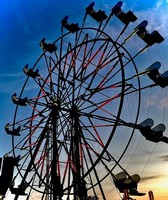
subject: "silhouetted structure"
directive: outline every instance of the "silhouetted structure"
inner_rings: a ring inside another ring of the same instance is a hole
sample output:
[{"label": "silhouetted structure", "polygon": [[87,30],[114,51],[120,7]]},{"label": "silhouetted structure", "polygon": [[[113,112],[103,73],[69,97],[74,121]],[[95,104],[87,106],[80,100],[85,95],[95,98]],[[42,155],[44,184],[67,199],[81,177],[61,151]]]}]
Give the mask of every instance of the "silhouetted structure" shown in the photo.
[{"label": "silhouetted structure", "polygon": [[139,193],[137,190],[138,183],[140,182],[140,176],[137,174],[131,175],[133,176],[128,176],[125,172],[121,172],[117,174],[113,177],[114,183],[117,189],[122,193],[124,193],[125,190],[128,190],[130,195],[141,196],[145,195],[145,193]]},{"label": "silhouetted structure", "polygon": [[28,69],[28,65],[27,63],[23,69],[24,73],[28,76],[33,77],[31,78],[36,78],[40,76],[39,74],[39,70],[37,68],[36,71],[32,71],[34,70],[30,68],[31,69]]},{"label": "silhouetted structure", "polygon": [[157,61],[155,62],[151,65],[151,66],[146,69],[147,73],[147,74],[151,80],[152,80],[158,85],[163,88],[167,86],[168,86],[168,71],[165,71],[165,72],[161,74],[159,71],[160,67],[161,67],[161,63]]},{"label": "silhouetted structure", "polygon": [[101,22],[107,18],[107,14],[106,16],[105,11],[99,10],[100,11],[95,11],[93,8],[95,4],[93,1],[86,9],[86,13],[88,14],[94,19],[98,22]]},{"label": "silhouetted structure", "polygon": [[4,157],[3,159],[3,163],[2,172],[0,178],[0,195],[5,196],[6,193],[11,183],[13,177],[14,167],[15,166],[17,166],[20,159],[20,156],[19,156],[15,158],[13,157]]},{"label": "silhouetted structure", "polygon": [[19,133],[21,129],[21,126],[19,126],[15,129],[10,129],[10,125],[8,122],[5,126],[5,130],[7,134],[15,136],[20,136],[20,133]]}]

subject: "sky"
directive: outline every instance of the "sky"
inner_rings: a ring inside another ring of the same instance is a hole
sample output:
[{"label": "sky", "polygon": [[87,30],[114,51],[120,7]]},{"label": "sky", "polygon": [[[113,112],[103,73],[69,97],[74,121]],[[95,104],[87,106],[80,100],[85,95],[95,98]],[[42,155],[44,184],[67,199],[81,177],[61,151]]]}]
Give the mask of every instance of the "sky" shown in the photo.
[{"label": "sky", "polygon": [[[23,72],[23,68],[27,63],[32,67],[42,53],[39,43],[44,36],[50,42],[54,41],[61,35],[61,21],[64,16],[68,14],[70,19],[75,23],[80,22],[84,9],[92,2],[87,0],[83,1],[71,0],[72,1],[64,0],[60,1],[56,0],[0,0],[0,67],[1,71],[0,76],[0,102],[1,106],[0,115],[0,126],[1,130],[0,143],[0,157],[11,150],[11,137],[5,133],[4,126],[13,119],[14,111],[15,108],[11,100],[11,95],[16,92],[19,93],[23,85],[26,78]],[[156,144],[145,140],[140,134],[136,133],[124,157],[121,162],[122,166],[131,173],[139,173],[141,176],[141,181],[139,185],[139,190],[143,192],[154,191],[154,195],[156,200],[160,199],[164,200],[168,200],[168,145],[163,143]],[[132,10],[138,18],[136,25],[143,20],[148,20],[148,28],[149,32],[156,30],[164,37],[164,41],[161,45],[156,45],[135,59],[140,72],[145,69],[153,62],[157,60],[162,63],[161,72],[168,70],[168,58],[167,54],[168,44],[168,0],[155,0],[151,1],[139,0],[135,1],[129,0],[125,0],[123,6],[124,11]],[[142,122],[145,118],[150,117],[154,120],[155,124],[164,123],[166,127],[165,135],[168,135],[168,93],[167,88],[161,89],[159,86],[146,91],[142,95],[142,104],[140,112],[139,122]],[[100,9],[109,11],[118,1],[101,0],[103,1],[95,1],[95,9],[98,10]],[[135,40],[131,39],[132,42],[125,46],[132,54],[144,45],[140,39],[135,38]],[[108,199],[119,200],[120,196],[114,187],[112,187],[113,195]],[[117,35],[117,27],[110,21],[109,28],[113,27],[113,36]],[[148,200],[148,194],[143,197],[137,197],[136,200]],[[116,145],[116,151],[123,148],[122,143],[120,143],[121,147]],[[136,26],[131,24],[127,34]],[[146,84],[144,76],[142,77],[142,85]],[[128,106],[132,106],[132,102],[129,98]],[[138,46],[134,46],[136,41],[140,42]],[[123,24],[115,20],[120,26]],[[115,141],[110,145],[115,146]],[[8,196],[7,200],[13,197]],[[38,199],[36,196],[31,199]],[[129,111],[125,108],[125,112]]]}]

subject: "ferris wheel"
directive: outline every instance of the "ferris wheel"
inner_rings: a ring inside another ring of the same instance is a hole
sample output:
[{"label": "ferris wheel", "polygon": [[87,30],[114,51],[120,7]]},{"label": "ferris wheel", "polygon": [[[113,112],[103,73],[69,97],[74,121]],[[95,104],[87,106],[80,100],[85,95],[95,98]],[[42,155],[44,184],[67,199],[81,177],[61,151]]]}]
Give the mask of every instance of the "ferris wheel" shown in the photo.
[{"label": "ferris wheel", "polygon": [[[138,119],[141,107],[141,91],[158,85],[162,88],[167,86],[168,72],[161,74],[158,69],[162,66],[158,60],[154,62],[143,71],[139,71],[135,61],[144,51],[157,43],[163,42],[164,38],[156,31],[149,33],[147,29],[148,22],[146,20],[136,25],[132,32],[126,35],[129,24],[137,21],[137,17],[132,11],[124,12],[122,8],[122,1],[119,1],[111,10],[109,15],[102,10],[96,11],[94,2],[87,6],[81,25],[77,23],[70,23],[67,15],[61,20],[61,35],[52,43],[47,43],[44,37],[40,42],[40,46],[43,52],[31,68],[27,63],[23,69],[27,78],[19,94],[13,93],[12,100],[16,107],[12,122],[6,124],[5,129],[7,134],[12,135],[12,150],[14,158],[11,162],[16,169],[16,173],[11,175],[8,187],[16,200],[21,196],[25,196],[25,199],[31,199],[32,193],[37,193],[41,200],[70,199],[76,200],[81,199],[107,199],[105,183],[106,178],[110,176],[121,194],[128,188],[130,195],[145,195],[137,190],[137,185],[140,180],[139,174],[130,176],[120,163],[130,143],[136,129],[148,140],[155,142],[163,142],[168,143],[168,139],[163,135],[165,124],[159,124],[153,128],[154,122],[150,117],[139,123]],[[133,53],[129,51],[127,47],[134,36],[144,41],[144,47]],[[111,24],[114,18],[122,22],[122,27],[116,38]],[[150,84],[141,86],[141,75],[147,79],[151,79]],[[123,127],[128,129],[128,135],[121,139],[120,135]],[[112,171],[118,166],[121,172],[115,175]],[[129,109],[128,102],[132,103],[132,110]],[[131,118],[127,116],[131,111]],[[111,146],[118,146],[117,150]],[[14,183],[18,182],[19,186]]]}]

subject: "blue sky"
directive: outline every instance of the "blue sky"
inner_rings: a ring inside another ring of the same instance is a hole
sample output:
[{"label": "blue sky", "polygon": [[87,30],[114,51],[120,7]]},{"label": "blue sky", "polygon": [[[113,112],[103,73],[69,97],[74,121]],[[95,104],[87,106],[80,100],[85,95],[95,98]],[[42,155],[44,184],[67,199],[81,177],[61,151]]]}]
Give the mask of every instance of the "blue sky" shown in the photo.
[{"label": "blue sky", "polygon": [[[0,76],[0,105],[1,103],[0,118],[1,135],[0,144],[0,154],[1,156],[11,149],[11,140],[10,136],[6,135],[4,129],[4,125],[8,122],[12,121],[14,109],[14,106],[10,98],[13,93],[20,91],[26,77],[23,73],[23,67],[28,63],[31,67],[42,53],[39,43],[43,37],[47,37],[47,41],[52,42],[60,36],[61,25],[61,21],[64,16],[68,14],[71,19],[76,19],[73,23],[80,22],[80,18],[86,7],[92,2],[87,0],[86,1],[48,0],[1,0],[0,4],[0,67],[1,71]],[[129,0],[125,0],[123,7],[124,11],[132,10],[137,16],[139,22],[146,19],[150,22],[148,27],[149,31],[157,30],[164,36],[165,40],[161,45],[156,48],[152,48],[150,52],[146,52],[145,56],[148,55],[147,61],[140,58],[135,61],[139,62],[143,62],[145,66],[139,70],[144,70],[151,61],[155,61],[155,58],[161,61],[162,65],[161,72],[168,70],[168,58],[167,54],[168,44],[168,33],[167,29],[168,25],[168,1],[164,0],[155,0],[151,1],[141,0],[133,1]],[[134,152],[137,156],[130,158],[132,154],[132,148],[122,163],[130,161],[125,165],[131,170],[131,164],[139,163],[137,157],[143,159],[146,152],[152,155],[152,157],[147,157],[144,161],[148,166],[143,170],[144,165],[136,169],[140,172],[145,171],[144,177],[149,173],[150,169],[154,169],[155,177],[159,166],[162,170],[164,174],[160,174],[159,181],[160,187],[156,187],[159,192],[161,187],[163,187],[163,183],[162,176],[168,178],[168,174],[164,169],[168,167],[167,158],[167,152],[168,148],[165,144],[161,145],[148,144],[144,139],[135,138],[134,143],[130,146],[133,146]],[[165,122],[168,130],[168,109],[167,88],[161,91],[158,87],[156,91],[152,90],[150,95],[146,95],[143,99],[144,106],[142,108],[142,119],[148,112],[152,118],[155,118],[156,123]],[[96,2],[95,9],[109,10],[114,6],[117,1],[102,0]],[[161,198],[161,193],[158,192],[158,199],[160,194],[160,199],[164,200],[164,197]],[[152,166],[157,166],[157,170]],[[166,195],[168,199],[168,192]],[[133,24],[131,27],[135,27]],[[141,41],[139,41],[141,47]],[[140,141],[140,145],[137,143]],[[142,189],[144,189],[142,184]]]}]

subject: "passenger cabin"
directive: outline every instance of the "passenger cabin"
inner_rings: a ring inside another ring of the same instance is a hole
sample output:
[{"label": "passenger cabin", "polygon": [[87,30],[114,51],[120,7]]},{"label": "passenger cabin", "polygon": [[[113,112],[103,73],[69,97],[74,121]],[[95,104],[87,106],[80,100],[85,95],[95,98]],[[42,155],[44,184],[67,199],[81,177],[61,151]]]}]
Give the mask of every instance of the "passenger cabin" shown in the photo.
[{"label": "passenger cabin", "polygon": [[112,14],[113,14],[126,25],[127,25],[131,22],[135,22],[137,19],[137,18],[132,11],[128,11],[127,13],[123,12],[121,8],[123,4],[123,3],[124,2],[120,1],[112,8]]},{"label": "passenger cabin", "polygon": [[20,134],[21,126],[18,126],[18,128],[11,130],[10,129],[10,125],[8,122],[5,126],[5,130],[7,134],[14,136],[20,136]]},{"label": "passenger cabin", "polygon": [[145,20],[139,24],[134,30],[139,37],[146,43],[147,43],[147,45],[151,46],[156,43],[160,43],[164,41],[164,39],[156,30],[151,33],[149,33],[146,29],[147,24],[148,26],[148,21]]},{"label": "passenger cabin", "polygon": [[151,141],[152,142],[158,143],[159,142],[163,142],[168,143],[168,137],[163,136],[163,132],[164,132],[166,128],[164,124],[159,124],[156,126],[152,128],[152,127],[154,123],[151,123],[152,119],[149,118],[143,121],[143,122],[139,124],[139,129],[141,133],[146,139],[147,140]]},{"label": "passenger cabin", "polygon": [[11,98],[13,103],[20,106],[26,106],[27,104],[28,98],[27,97],[23,98],[18,98],[16,93],[14,93]]},{"label": "passenger cabin", "polygon": [[100,11],[95,11],[93,8],[95,4],[93,1],[86,9],[86,13],[90,15],[92,18],[98,22],[101,22],[107,18],[107,14],[106,16],[105,11],[99,10]]},{"label": "passenger cabin", "polygon": [[161,68],[161,63],[157,61],[156,62],[151,65],[151,66],[146,69],[147,73],[147,74],[151,80],[152,80],[158,85],[163,88],[167,86],[168,86],[168,71],[165,71],[165,72],[161,74],[159,71],[160,66]]},{"label": "passenger cabin", "polygon": [[40,43],[41,48],[46,51],[50,53],[52,53],[57,50],[57,46],[56,48],[55,44],[52,44],[48,43],[48,44],[44,41],[47,39],[43,38]]},{"label": "passenger cabin", "polygon": [[70,23],[72,24],[68,23],[67,19],[68,21],[68,15],[66,15],[62,20],[61,22],[63,27],[65,28],[72,33],[74,33],[80,30],[79,26],[78,28],[78,23],[74,24],[75,23]]},{"label": "passenger cabin", "polygon": [[28,69],[28,65],[27,63],[23,69],[24,73],[28,76],[34,78],[40,77],[39,72],[39,71],[37,68],[36,71],[32,71],[34,70],[30,68],[31,69]]},{"label": "passenger cabin", "polygon": [[125,190],[128,190],[130,195],[141,196],[145,195],[145,193],[139,193],[137,190],[138,183],[140,182],[140,176],[137,174],[131,175],[133,176],[128,176],[128,174],[127,174],[123,171],[121,172],[120,172],[113,177],[114,183],[116,187],[120,192],[120,193],[124,193]]}]

